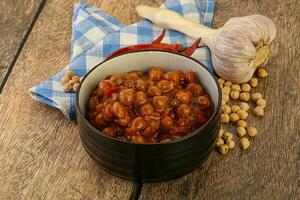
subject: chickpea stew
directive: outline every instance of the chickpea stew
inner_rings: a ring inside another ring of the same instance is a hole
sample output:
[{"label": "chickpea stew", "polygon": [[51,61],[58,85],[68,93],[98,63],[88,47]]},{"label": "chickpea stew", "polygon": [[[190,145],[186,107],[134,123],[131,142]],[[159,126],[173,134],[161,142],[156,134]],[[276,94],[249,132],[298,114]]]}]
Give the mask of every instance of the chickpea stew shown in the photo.
[{"label": "chickpea stew", "polygon": [[163,143],[186,135],[190,133],[204,125],[213,113],[213,104],[210,97],[203,88],[197,81],[197,77],[193,71],[189,71],[185,73],[181,70],[177,70],[165,72],[160,67],[152,67],[146,74],[138,71],[134,71],[118,75],[110,75],[105,80],[101,80],[96,88],[92,93],[89,99],[88,106],[87,117],[91,124],[103,133],[111,137],[135,143]]}]

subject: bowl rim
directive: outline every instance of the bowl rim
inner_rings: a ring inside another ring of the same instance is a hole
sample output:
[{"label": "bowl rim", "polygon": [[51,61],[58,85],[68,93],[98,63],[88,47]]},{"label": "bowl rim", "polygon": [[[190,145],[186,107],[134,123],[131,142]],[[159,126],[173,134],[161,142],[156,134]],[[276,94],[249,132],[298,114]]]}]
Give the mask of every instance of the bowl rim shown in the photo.
[{"label": "bowl rim", "polygon": [[[79,85],[79,86],[76,92],[76,105],[75,103],[76,111],[76,119],[78,118],[77,114],[79,113],[83,120],[87,125],[90,128],[98,134],[102,136],[115,141],[115,142],[132,145],[139,145],[143,146],[145,145],[149,146],[162,145],[168,145],[180,142],[188,139],[192,137],[198,133],[203,129],[210,124],[210,123],[216,116],[219,112],[221,105],[221,89],[218,83],[217,78],[211,71],[207,69],[207,67],[199,61],[194,58],[175,52],[173,52],[162,50],[135,50],[137,51],[126,52],[108,59],[105,59],[98,64],[96,65],[90,70],[88,72],[83,78]],[[126,140],[120,140],[116,138],[111,137],[104,134],[93,126],[86,118],[79,105],[79,95],[81,88],[82,85],[85,80],[89,75],[91,73],[97,68],[101,66],[104,63],[117,57],[124,56],[128,54],[136,53],[140,53],[138,52],[160,52],[174,54],[191,60],[202,67],[208,72],[215,82],[217,86],[218,95],[218,99],[216,107],[213,114],[212,115],[204,125],[190,133],[184,136],[170,141],[165,143],[136,143],[130,142]]]}]

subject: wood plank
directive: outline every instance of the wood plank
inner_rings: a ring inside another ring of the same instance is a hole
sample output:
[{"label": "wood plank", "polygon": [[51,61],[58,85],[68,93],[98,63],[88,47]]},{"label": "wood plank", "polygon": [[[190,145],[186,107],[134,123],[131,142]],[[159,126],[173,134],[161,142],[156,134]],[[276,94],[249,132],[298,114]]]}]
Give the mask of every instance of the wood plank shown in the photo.
[{"label": "wood plank", "polygon": [[258,128],[259,133],[258,137],[251,141],[251,145],[250,150],[244,152],[237,148],[230,152],[228,156],[221,156],[215,152],[212,153],[207,161],[201,168],[186,176],[169,182],[144,184],[140,198],[141,200],[164,199],[162,200],[191,199],[300,199],[299,182],[299,168],[296,167],[299,162],[299,152],[300,106],[299,93],[300,89],[299,50],[300,46],[299,31],[300,16],[299,9],[300,8],[299,1],[293,0],[285,1],[275,0],[258,1],[246,0],[242,1],[228,0],[219,0],[217,4],[216,14],[214,18],[214,26],[218,27],[225,23],[230,17],[259,13],[271,17],[277,25],[278,29],[278,35],[273,46],[273,55],[267,67],[269,71],[269,77],[261,82],[259,86],[256,90],[261,91],[268,101],[264,119],[259,120],[253,117],[248,120],[249,124],[253,125]]},{"label": "wood plank", "polygon": [[[73,5],[77,0],[68,1],[54,0],[48,0],[34,27],[4,88],[3,92],[0,96],[0,110],[1,114],[0,121],[0,199],[122,199],[128,199],[131,194],[133,183],[112,176],[97,167],[88,156],[80,143],[77,125],[67,121],[60,112],[53,108],[38,103],[31,99],[28,93],[28,89],[60,70],[68,64],[71,32],[71,20]],[[122,12],[125,8],[135,6],[138,2],[133,0],[121,2],[117,1],[97,1],[89,0],[91,4],[102,8],[126,23],[131,23],[137,20],[137,16],[132,9],[127,13]]]},{"label": "wood plank", "polygon": [[25,0],[21,1],[17,0],[2,0],[0,3],[0,37],[1,38],[0,43],[0,87],[8,70],[13,64],[13,60],[17,53],[18,49],[20,46],[28,29],[41,2],[42,1],[36,0]]}]

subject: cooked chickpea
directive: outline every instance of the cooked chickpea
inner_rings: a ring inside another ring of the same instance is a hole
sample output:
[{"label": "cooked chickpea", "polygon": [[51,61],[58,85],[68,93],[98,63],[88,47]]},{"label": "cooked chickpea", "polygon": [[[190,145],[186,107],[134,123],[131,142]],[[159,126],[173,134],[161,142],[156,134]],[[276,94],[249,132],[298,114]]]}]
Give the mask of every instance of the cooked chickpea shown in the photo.
[{"label": "cooked chickpea", "polygon": [[243,127],[239,127],[241,126],[237,127],[237,135],[240,137],[242,137],[246,135],[246,129]]},{"label": "cooked chickpea", "polygon": [[224,102],[227,103],[228,103],[229,99],[229,95],[223,94],[222,96],[222,100],[226,101]]},{"label": "cooked chickpea", "polygon": [[241,88],[239,84],[232,84],[231,87],[231,91],[237,91],[241,92]]},{"label": "cooked chickpea", "polygon": [[186,82],[192,83],[196,81],[196,77],[194,72],[190,70],[191,71],[188,71],[185,75],[185,79],[188,81]]},{"label": "cooked chickpea", "polygon": [[143,80],[139,79],[137,81],[136,79],[135,85],[136,89],[140,91],[144,91],[142,92],[146,91],[147,87],[147,83]]},{"label": "cooked chickpea", "polygon": [[124,118],[127,111],[126,110],[125,106],[120,103],[121,102],[115,101],[117,102],[114,102],[112,107],[111,110],[115,117],[116,116],[118,118]]},{"label": "cooked chickpea", "polygon": [[157,85],[157,86],[161,91],[166,92],[172,90],[174,87],[172,82],[166,80],[162,80],[158,82]]},{"label": "cooked chickpea", "polygon": [[148,89],[148,95],[151,96],[157,96],[161,95],[161,91],[158,87],[154,86],[150,86]]},{"label": "cooked chickpea", "polygon": [[249,114],[245,111],[241,109],[237,111],[237,115],[238,114],[240,119],[245,120],[243,119],[247,119],[248,115]]},{"label": "cooked chickpea", "polygon": [[262,98],[260,99],[258,99],[256,103],[256,105],[262,108],[265,108],[266,106],[266,100]]},{"label": "cooked chickpea", "polygon": [[63,91],[66,93],[71,91],[72,89],[72,84],[68,82],[69,83],[64,84],[63,87]]},{"label": "cooked chickpea", "polygon": [[225,86],[231,87],[232,83],[231,81],[227,81],[224,83],[224,87]]},{"label": "cooked chickpea", "polygon": [[70,80],[70,78],[69,77],[65,75],[65,76],[62,77],[61,80],[60,80],[63,85],[69,82]]},{"label": "cooked chickpea", "polygon": [[222,94],[225,95],[229,95],[231,91],[230,87],[226,86],[222,88]]},{"label": "cooked chickpea", "polygon": [[221,138],[217,138],[216,141],[216,145],[217,147],[223,144],[224,144],[224,140]]},{"label": "cooked chickpea", "polygon": [[143,105],[141,108],[141,112],[143,116],[148,116],[153,114],[154,110],[151,104],[148,103],[148,104]]},{"label": "cooked chickpea", "polygon": [[146,122],[143,117],[137,117],[132,120],[130,128],[131,128],[136,131],[139,131],[145,129],[146,125]]},{"label": "cooked chickpea", "polygon": [[250,93],[248,92],[242,92],[240,95],[240,99],[243,101],[249,101],[250,99]]},{"label": "cooked chickpea", "polygon": [[209,108],[211,104],[210,100],[208,96],[200,96],[196,97],[196,100],[198,104],[200,109],[205,110]]},{"label": "cooked chickpea", "polygon": [[104,105],[101,110],[102,112],[103,118],[107,121],[111,121],[113,117],[113,114],[111,110],[112,109],[112,105],[110,104],[106,104],[108,105]]},{"label": "cooked chickpea", "polygon": [[124,118],[119,118],[115,121],[120,125],[123,126],[127,126],[131,118],[130,117],[127,111],[126,110]]},{"label": "cooked chickpea", "polygon": [[109,137],[114,137],[115,133],[115,129],[112,127],[107,127],[103,129],[102,132],[103,133],[106,135],[111,136]]},{"label": "cooked chickpea", "polygon": [[155,96],[154,98],[153,96],[152,103],[154,107],[157,111],[161,111],[165,108],[167,107],[168,99],[170,99],[166,96]]},{"label": "cooked chickpea", "polygon": [[256,78],[251,78],[249,82],[249,83],[251,86],[252,87],[257,87],[258,83],[258,79]]},{"label": "cooked chickpea", "polygon": [[242,108],[239,107],[241,106],[236,105],[232,105],[231,107],[231,111],[234,113],[235,113]]},{"label": "cooked chickpea", "polygon": [[251,84],[245,83],[243,84],[242,85],[242,91],[245,92],[250,92],[252,88],[250,85]]},{"label": "cooked chickpea", "polygon": [[177,99],[173,99],[170,104],[173,108],[175,108],[179,106],[180,105],[180,101]]},{"label": "cooked chickpea", "polygon": [[175,84],[178,84],[180,80],[180,74],[175,72],[176,71],[170,71],[168,72],[163,74],[163,78],[167,80],[171,81]]},{"label": "cooked chickpea", "polygon": [[218,147],[219,152],[223,155],[226,155],[227,154],[229,149],[228,145],[224,144],[222,144],[219,146]]},{"label": "cooked chickpea", "polygon": [[220,129],[218,133],[218,137],[222,137],[224,133],[224,130],[222,129]]},{"label": "cooked chickpea", "polygon": [[225,113],[229,115],[231,112],[231,107],[227,105],[223,105],[222,108],[223,113]]},{"label": "cooked chickpea", "polygon": [[264,115],[264,111],[262,107],[258,106],[255,108],[254,107],[253,113],[257,116],[263,116]]},{"label": "cooked chickpea", "polygon": [[244,120],[240,120],[237,122],[237,126],[240,127],[246,128],[247,126],[247,122]]},{"label": "cooked chickpea", "polygon": [[222,114],[221,115],[220,122],[223,123],[229,123],[230,119],[229,115],[224,113]]},{"label": "cooked chickpea", "polygon": [[137,134],[133,135],[132,136],[130,139],[131,142],[139,144],[143,144],[144,143],[144,139],[141,135]]},{"label": "cooked chickpea", "polygon": [[148,74],[150,79],[150,80],[154,81],[158,81],[164,73],[164,72],[161,68],[157,67],[154,67],[150,69]]},{"label": "cooked chickpea", "polygon": [[241,138],[240,141],[240,147],[244,150],[248,149],[250,146],[250,142],[247,138],[243,137],[245,138]]},{"label": "cooked chickpea", "polygon": [[205,93],[204,90],[200,84],[194,83],[189,83],[186,88],[187,90],[191,92],[195,95],[203,95]]},{"label": "cooked chickpea", "polygon": [[222,78],[218,78],[218,81],[221,86],[223,86],[225,82],[226,81]]},{"label": "cooked chickpea", "polygon": [[128,106],[132,104],[134,100],[134,90],[132,89],[126,89],[122,90],[119,94],[119,101],[124,105]]},{"label": "cooked chickpea", "polygon": [[185,104],[181,104],[178,108],[177,110],[177,114],[181,117],[188,117],[191,112],[191,110],[189,106]]},{"label": "cooked chickpea", "polygon": [[233,134],[229,132],[225,132],[223,135],[223,139],[226,141],[231,140],[233,140]]},{"label": "cooked chickpea", "polygon": [[257,76],[260,78],[266,78],[268,75],[268,73],[266,69],[264,68],[259,68],[257,72]]},{"label": "cooked chickpea", "polygon": [[236,113],[231,113],[229,117],[231,122],[237,122],[240,118],[238,114]]},{"label": "cooked chickpea", "polygon": [[140,91],[138,92],[136,92],[134,96],[134,104],[138,106],[142,105],[147,103],[147,96],[144,92]]},{"label": "cooked chickpea", "polygon": [[249,127],[248,126],[247,131],[248,136],[253,137],[255,137],[257,134],[257,129],[254,127]]},{"label": "cooked chickpea", "polygon": [[100,126],[104,126],[107,125],[107,121],[104,119],[102,114],[100,113],[96,116],[95,121],[96,125]]},{"label": "cooked chickpea", "polygon": [[240,94],[240,92],[238,91],[231,91],[230,96],[231,99],[236,100],[239,98]]},{"label": "cooked chickpea", "polygon": [[65,74],[65,76],[69,77],[71,80],[74,75],[75,77],[75,73],[72,71],[67,71]]},{"label": "cooked chickpea", "polygon": [[262,94],[258,92],[254,93],[252,93],[251,98],[253,102],[255,102],[260,99],[262,98]]},{"label": "cooked chickpea", "polygon": [[162,127],[167,130],[171,129],[173,125],[173,119],[169,116],[165,116],[162,120]]},{"label": "cooked chickpea", "polygon": [[227,140],[229,141],[226,141],[226,145],[227,144],[229,149],[234,149],[235,145],[235,141],[231,140]]},{"label": "cooked chickpea", "polygon": [[240,104],[240,108],[245,111],[248,111],[250,108],[249,104],[245,102],[241,102]]},{"label": "cooked chickpea", "polygon": [[180,91],[176,93],[175,96],[181,103],[185,104],[189,104],[192,97],[192,95],[186,91]]},{"label": "cooked chickpea", "polygon": [[95,110],[97,105],[99,104],[98,101],[98,97],[96,96],[94,96],[90,98],[89,101],[89,109],[91,110]]}]

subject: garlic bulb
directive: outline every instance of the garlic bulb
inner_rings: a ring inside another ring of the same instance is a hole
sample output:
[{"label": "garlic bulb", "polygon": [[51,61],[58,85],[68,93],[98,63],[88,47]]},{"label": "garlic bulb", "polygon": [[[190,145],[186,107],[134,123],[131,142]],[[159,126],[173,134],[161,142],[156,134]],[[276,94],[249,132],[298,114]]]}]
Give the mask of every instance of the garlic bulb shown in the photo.
[{"label": "garlic bulb", "polygon": [[187,20],[177,13],[175,12],[160,8],[156,8],[144,5],[139,5],[136,9],[140,16],[150,20],[161,27],[173,29],[181,32],[193,38],[197,39],[201,37],[205,44],[210,48],[213,66],[217,74],[224,79],[237,83],[242,83],[250,80],[257,67],[264,64],[268,61],[270,50],[270,45],[276,36],[276,27],[272,20],[267,17],[260,15],[254,15],[232,18],[226,22],[222,28],[216,29],[212,29],[197,23]]}]

